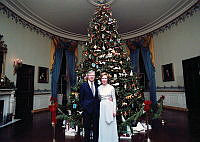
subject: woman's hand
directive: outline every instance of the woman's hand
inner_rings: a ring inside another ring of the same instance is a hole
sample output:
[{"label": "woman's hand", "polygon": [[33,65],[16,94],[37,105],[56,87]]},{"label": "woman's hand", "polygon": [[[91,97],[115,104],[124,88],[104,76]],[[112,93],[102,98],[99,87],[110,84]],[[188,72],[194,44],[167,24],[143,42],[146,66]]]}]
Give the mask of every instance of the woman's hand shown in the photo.
[{"label": "woman's hand", "polygon": [[116,113],[113,113],[113,117],[117,116],[116,115]]},{"label": "woman's hand", "polygon": [[113,100],[111,96],[110,98],[107,99],[112,102],[113,102]]}]

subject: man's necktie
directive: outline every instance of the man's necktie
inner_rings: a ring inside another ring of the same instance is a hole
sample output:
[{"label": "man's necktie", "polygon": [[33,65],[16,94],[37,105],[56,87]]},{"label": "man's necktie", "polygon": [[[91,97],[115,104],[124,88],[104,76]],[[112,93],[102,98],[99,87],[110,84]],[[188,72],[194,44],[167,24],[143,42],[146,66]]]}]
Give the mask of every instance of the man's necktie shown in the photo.
[{"label": "man's necktie", "polygon": [[94,84],[95,83],[91,82],[91,88],[93,95],[94,97],[95,95]]}]

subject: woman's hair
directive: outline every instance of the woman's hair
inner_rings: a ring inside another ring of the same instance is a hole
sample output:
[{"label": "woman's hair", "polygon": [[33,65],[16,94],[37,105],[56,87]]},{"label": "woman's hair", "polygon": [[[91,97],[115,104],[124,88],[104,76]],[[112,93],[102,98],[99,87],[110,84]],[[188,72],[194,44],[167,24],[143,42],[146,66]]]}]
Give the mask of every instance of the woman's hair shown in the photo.
[{"label": "woman's hair", "polygon": [[111,78],[111,75],[106,72],[102,72],[100,76],[101,79],[105,74],[107,76],[108,80]]}]

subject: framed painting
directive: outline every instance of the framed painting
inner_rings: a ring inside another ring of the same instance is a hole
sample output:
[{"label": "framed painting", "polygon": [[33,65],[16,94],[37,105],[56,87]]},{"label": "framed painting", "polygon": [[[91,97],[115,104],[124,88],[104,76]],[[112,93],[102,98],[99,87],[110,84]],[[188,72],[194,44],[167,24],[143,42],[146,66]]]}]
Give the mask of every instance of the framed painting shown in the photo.
[{"label": "framed painting", "polygon": [[38,83],[48,83],[49,81],[49,69],[45,67],[38,67]]},{"label": "framed painting", "polygon": [[174,81],[174,73],[173,64],[172,63],[168,64],[162,65],[161,69],[162,67],[162,78],[163,82]]}]

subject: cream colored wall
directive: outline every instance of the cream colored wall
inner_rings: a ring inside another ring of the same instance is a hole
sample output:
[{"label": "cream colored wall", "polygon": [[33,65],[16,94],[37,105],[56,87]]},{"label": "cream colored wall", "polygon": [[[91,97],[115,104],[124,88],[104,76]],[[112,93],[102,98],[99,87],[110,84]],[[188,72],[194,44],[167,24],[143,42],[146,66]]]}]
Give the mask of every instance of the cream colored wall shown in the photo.
[{"label": "cream colored wall", "polygon": [[32,65],[35,66],[35,70],[34,87],[36,89],[50,89],[50,84],[51,80],[49,80],[49,83],[39,83],[37,82],[38,78],[38,66],[45,67],[49,67],[50,51],[50,39],[41,35],[40,35],[35,32],[31,32],[28,28],[24,28],[21,24],[17,23],[17,25],[14,20],[12,20],[5,15],[4,16],[1,12],[0,15],[0,34],[4,35],[3,39],[7,45],[8,53],[7,51],[6,62],[6,67],[5,72],[8,78],[12,81],[16,82],[16,74],[14,77],[13,72],[13,60],[17,58],[22,59],[24,64]]},{"label": "cream colored wall", "polygon": [[[188,59],[196,56],[200,56],[200,12],[195,14],[195,15],[191,17],[186,19],[185,22],[181,23],[176,26],[175,26],[169,30],[154,37],[155,48],[156,60],[156,78],[157,86],[184,86],[182,60]],[[161,65],[167,64],[169,63],[173,63],[175,77],[175,81],[165,82],[162,81]]]}]

